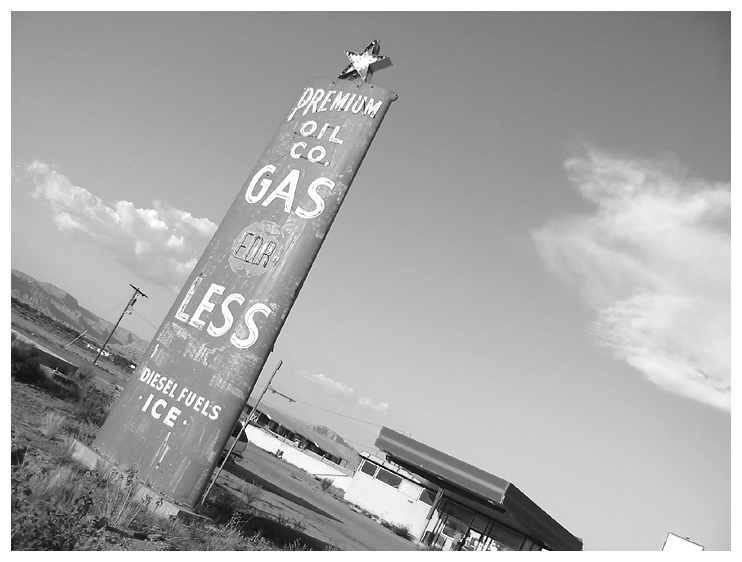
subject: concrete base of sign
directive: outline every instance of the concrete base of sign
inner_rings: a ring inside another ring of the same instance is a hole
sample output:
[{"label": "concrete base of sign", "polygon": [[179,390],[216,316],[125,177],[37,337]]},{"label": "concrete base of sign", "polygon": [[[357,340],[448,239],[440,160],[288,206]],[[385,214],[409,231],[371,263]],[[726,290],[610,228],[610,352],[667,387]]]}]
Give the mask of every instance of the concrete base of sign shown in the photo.
[{"label": "concrete base of sign", "polygon": [[[144,485],[140,483],[132,496],[144,504],[148,510],[159,516],[166,517],[177,517],[188,520],[195,518],[207,519],[206,517],[182,506],[177,505]],[[73,458],[90,470],[96,470],[108,468],[117,468],[111,462],[102,458],[97,452],[76,440],[71,443],[70,450]],[[125,474],[121,474],[119,478],[124,485]]]}]

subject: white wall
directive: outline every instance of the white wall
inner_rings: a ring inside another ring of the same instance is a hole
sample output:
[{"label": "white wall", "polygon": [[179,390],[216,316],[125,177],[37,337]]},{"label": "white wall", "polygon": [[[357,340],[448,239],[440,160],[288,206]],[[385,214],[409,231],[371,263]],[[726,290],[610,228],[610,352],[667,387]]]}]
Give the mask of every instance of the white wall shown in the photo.
[{"label": "white wall", "polygon": [[352,479],[353,472],[323,460],[317,455],[309,451],[296,448],[291,442],[282,440],[260,428],[248,424],[246,431],[247,439],[253,444],[271,453],[276,453],[279,449],[283,451],[282,459],[289,463],[302,469],[311,475],[332,480],[335,487],[347,491]]},{"label": "white wall", "polygon": [[[423,528],[430,506],[413,498],[386,484],[358,470],[355,474],[349,487],[345,494],[344,499],[378,516],[387,522],[400,524],[409,527],[409,531],[414,537],[419,538]],[[409,490],[418,485],[408,481],[404,481]]]}]

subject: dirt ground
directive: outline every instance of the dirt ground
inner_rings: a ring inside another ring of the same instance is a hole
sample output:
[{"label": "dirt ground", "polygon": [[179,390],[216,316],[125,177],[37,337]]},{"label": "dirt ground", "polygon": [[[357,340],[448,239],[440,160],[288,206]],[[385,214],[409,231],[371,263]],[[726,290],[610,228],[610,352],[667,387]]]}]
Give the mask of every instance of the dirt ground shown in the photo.
[{"label": "dirt ground", "polygon": [[264,495],[252,505],[263,511],[277,517],[301,521],[306,527],[303,533],[336,549],[351,551],[411,551],[419,549],[413,542],[397,535],[347,502],[321,490],[320,483],[307,473],[253,445],[248,445],[243,454],[243,459],[233,463],[229,461],[217,480],[233,492],[239,485],[238,479],[261,486]]},{"label": "dirt ground", "polygon": [[[263,491],[261,497],[252,503],[256,509],[266,515],[266,519],[282,521],[319,550],[327,549],[349,551],[408,551],[419,550],[415,543],[400,536],[348,503],[321,489],[319,482],[304,471],[252,445],[248,445],[241,460],[227,462],[216,483],[238,495],[243,482],[260,486]],[[38,421],[49,411],[65,414],[70,407],[67,403],[37,390],[13,383],[11,415],[11,439],[14,445],[22,445],[32,433],[38,433]],[[92,360],[85,351],[74,346],[64,349],[64,343],[52,327],[38,326],[31,319],[12,314],[12,329],[77,365],[83,359]],[[96,372],[102,384],[124,386],[128,377],[115,366],[105,364]]]}]

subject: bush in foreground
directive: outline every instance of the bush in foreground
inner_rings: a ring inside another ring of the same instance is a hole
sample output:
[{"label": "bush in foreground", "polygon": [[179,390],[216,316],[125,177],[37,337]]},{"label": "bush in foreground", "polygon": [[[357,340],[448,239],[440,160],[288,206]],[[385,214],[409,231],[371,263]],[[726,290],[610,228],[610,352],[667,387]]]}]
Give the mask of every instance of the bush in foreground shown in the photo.
[{"label": "bush in foreground", "polygon": [[198,520],[188,523],[172,518],[158,517],[147,510],[148,498],[143,502],[133,497],[136,486],[134,471],[123,472],[115,470],[96,472],[87,471],[69,459],[54,465],[42,465],[39,459],[27,454],[22,465],[13,471],[11,505],[11,550],[110,550],[123,545],[125,539],[147,540],[150,550],[277,550],[260,536],[248,537],[241,532],[245,522],[244,515],[236,512],[227,523],[219,525],[205,520]]},{"label": "bush in foreground", "polygon": [[[37,394],[36,390],[20,390],[22,381],[72,405],[62,408],[69,418],[59,413],[58,402],[37,418],[34,412],[27,412],[24,421],[32,420],[38,430],[12,430],[11,473],[11,550],[189,550],[310,550],[301,534],[304,530],[303,522],[290,520],[261,520],[252,504],[264,493],[260,487],[244,483],[238,484],[238,497],[216,485],[205,503],[205,512],[214,515],[215,521],[168,519],[157,516],[147,509],[150,498],[142,502],[133,496],[137,485],[134,470],[122,472],[117,470],[93,472],[84,469],[70,455],[68,445],[73,438],[89,444],[96,433],[94,422],[102,424],[112,399],[97,388],[92,365],[86,364],[70,377],[65,388],[56,382],[50,370],[38,364],[35,347],[18,341],[12,353],[13,401],[17,392]],[[265,534],[269,529],[271,533],[270,540]]]},{"label": "bush in foreground", "polygon": [[22,383],[35,386],[48,392],[54,396],[65,399],[71,397],[74,392],[55,381],[51,369],[42,365],[39,360],[39,351],[35,346],[16,338],[12,338],[11,349],[11,377]]},{"label": "bush in foreground", "polygon": [[11,342],[11,374],[18,380],[26,384],[33,384],[38,385],[44,381],[47,377],[42,370],[38,360],[39,353],[35,346],[17,339]]},{"label": "bush in foreground", "polygon": [[74,383],[76,383],[78,389],[75,395],[75,400],[77,404],[78,414],[81,419],[97,426],[102,426],[107,416],[113,401],[112,395],[99,389],[96,384],[96,379],[92,363],[85,362],[75,371],[71,378]]},{"label": "bush in foreground", "polygon": [[381,520],[381,524],[391,530],[397,535],[408,540],[412,539],[410,532],[410,527],[401,523],[389,522]]},{"label": "bush in foreground", "polygon": [[329,478],[318,478],[321,490],[339,499],[344,499],[344,490],[336,487],[333,480]]}]

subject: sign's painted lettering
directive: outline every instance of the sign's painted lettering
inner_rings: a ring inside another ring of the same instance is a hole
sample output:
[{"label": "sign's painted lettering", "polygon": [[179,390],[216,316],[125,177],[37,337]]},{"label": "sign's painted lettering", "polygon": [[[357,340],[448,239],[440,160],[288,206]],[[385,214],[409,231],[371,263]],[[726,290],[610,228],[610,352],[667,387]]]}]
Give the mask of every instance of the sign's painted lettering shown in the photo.
[{"label": "sign's painted lettering", "polygon": [[310,112],[315,113],[327,111],[339,111],[368,116],[374,118],[383,104],[383,100],[376,100],[367,96],[353,93],[333,90],[326,91],[321,88],[306,87],[295,107],[288,114],[287,122],[292,120],[296,113],[303,108],[302,116],[306,116]]},{"label": "sign's painted lettering", "polygon": [[265,198],[266,194],[275,180],[269,178],[276,170],[276,166],[269,164],[261,168],[251,179],[245,192],[245,201],[253,204],[262,201],[262,205],[267,207],[270,203],[277,199],[284,200],[283,209],[285,213],[292,213],[304,219],[311,219],[319,216],[325,208],[325,203],[320,188],[327,194],[335,188],[335,182],[329,178],[323,177],[316,178],[307,188],[307,193],[314,203],[314,209],[305,209],[298,207],[292,210],[296,190],[301,174],[300,169],[291,169],[278,183],[272,192]]},{"label": "sign's painted lettering", "polygon": [[[259,335],[259,328],[256,323],[256,316],[260,315],[266,318],[272,314],[272,308],[266,304],[258,302],[251,305],[244,310],[241,321],[235,326],[235,311],[229,306],[235,303],[241,307],[245,302],[245,296],[237,292],[229,294],[219,303],[218,296],[224,293],[225,287],[212,282],[202,299],[190,317],[186,312],[187,302],[181,303],[176,318],[200,330],[205,326],[209,315],[213,312],[217,304],[220,304],[220,312],[221,318],[216,318],[218,325],[211,319],[206,331],[211,337],[222,337],[234,327],[229,339],[230,343],[238,349],[247,349],[257,342]],[[207,316],[207,320],[201,319],[205,312]]]},{"label": "sign's painted lettering", "polygon": [[228,260],[231,270],[241,276],[248,277],[260,275],[271,269],[279,262],[284,243],[284,237],[280,226],[272,221],[264,220],[252,224],[240,232],[234,242]]},{"label": "sign's painted lettering", "polygon": [[[147,411],[156,419],[160,420],[172,428],[183,410],[172,404],[173,401],[198,412],[212,420],[217,420],[222,407],[185,387],[178,392],[179,383],[145,366],[140,374],[139,381],[162,393],[165,397],[154,400],[155,394],[150,393],[140,410]],[[173,399],[169,402],[166,398]],[[145,398],[141,394],[140,399]]]}]

